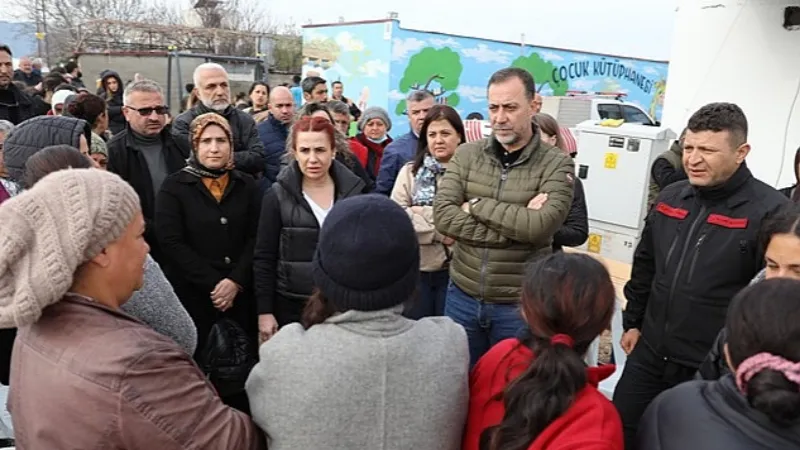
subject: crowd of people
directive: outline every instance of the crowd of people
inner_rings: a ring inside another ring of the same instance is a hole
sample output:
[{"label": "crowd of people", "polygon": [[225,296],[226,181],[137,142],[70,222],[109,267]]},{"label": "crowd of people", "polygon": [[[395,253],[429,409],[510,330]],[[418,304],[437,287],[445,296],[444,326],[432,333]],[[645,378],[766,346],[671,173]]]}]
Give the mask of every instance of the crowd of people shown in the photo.
[{"label": "crowd of people", "polygon": [[651,204],[625,289],[623,349],[628,356],[611,401],[597,387],[617,369],[611,364],[587,365],[588,349],[609,326],[619,303],[608,269],[594,257],[562,249],[583,244],[588,236],[587,201],[557,120],[544,113],[532,74],[517,67],[499,70],[486,82],[491,137],[469,140],[460,114],[425,91],[412,91],[406,99],[410,132],[394,137],[389,113],[379,106],[360,107],[343,96],[343,85],[312,75],[287,87],[255,82],[245,98],[233,99],[226,69],[210,62],[197,67],[186,109],[172,119],[159,84],[140,78],[125,86],[116,71],[102,72],[98,94],[79,89],[80,67],[56,75],[72,89],[55,87],[24,57],[15,73],[9,48],[0,46],[0,332],[0,382],[7,386],[13,438],[19,448],[442,449],[499,450],[800,449],[800,329],[793,295],[800,290],[800,214],[795,185],[780,192],[753,177],[745,161],[750,150],[745,112],[730,102],[705,105],[692,115],[678,141],[652,164]]}]

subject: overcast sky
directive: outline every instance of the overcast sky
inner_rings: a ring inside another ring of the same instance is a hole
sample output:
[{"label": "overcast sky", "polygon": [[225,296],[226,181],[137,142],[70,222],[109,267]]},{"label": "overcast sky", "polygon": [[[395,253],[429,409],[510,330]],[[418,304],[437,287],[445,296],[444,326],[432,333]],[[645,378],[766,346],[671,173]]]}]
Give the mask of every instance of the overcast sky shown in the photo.
[{"label": "overcast sky", "polygon": [[[258,2],[277,21],[292,21],[298,24],[336,22],[341,17],[348,21],[386,18],[389,11],[398,11],[401,27],[518,42],[524,32],[526,44],[549,46],[634,57],[665,60],[669,59],[673,22],[676,0],[507,0],[500,2],[481,0],[459,0],[452,2],[440,0],[308,0],[301,2],[279,0],[250,0]],[[12,20],[10,8],[0,10],[0,19]],[[149,0],[153,2],[174,2],[174,0]],[[183,0],[188,5],[192,0]]]},{"label": "overcast sky", "polygon": [[408,28],[519,42],[521,33],[525,34],[526,43],[635,57],[665,60],[669,58],[676,0],[507,0],[500,2],[481,0],[458,0],[454,2],[423,0],[313,0],[305,2],[269,1],[266,6],[275,18],[281,20],[293,19],[297,24],[336,22],[340,16],[349,21],[384,18],[389,11],[398,11],[401,27]]}]

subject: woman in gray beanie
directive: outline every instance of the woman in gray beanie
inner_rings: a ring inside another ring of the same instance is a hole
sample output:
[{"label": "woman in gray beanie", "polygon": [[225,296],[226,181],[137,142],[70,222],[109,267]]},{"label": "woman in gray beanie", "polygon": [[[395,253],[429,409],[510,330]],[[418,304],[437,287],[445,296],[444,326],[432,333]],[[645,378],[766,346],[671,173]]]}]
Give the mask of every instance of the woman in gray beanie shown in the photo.
[{"label": "woman in gray beanie", "polygon": [[19,448],[153,448],[173,450],[196,448],[263,449],[258,431],[247,416],[224,405],[189,356],[172,341],[119,310],[135,290],[141,288],[148,247],[143,238],[144,222],[137,193],[117,175],[94,169],[68,169],[49,174],[29,190],[5,202],[0,213],[0,279],[0,327],[19,327],[13,355],[9,408],[15,424],[16,443]]},{"label": "woman in gray beanie", "polygon": [[336,203],[323,224],[312,266],[313,282],[317,288],[306,308],[302,324],[294,323],[282,328],[260,347],[260,361],[250,374],[247,387],[253,418],[268,436],[270,450],[313,449],[455,450],[460,448],[468,399],[467,375],[469,355],[465,331],[447,317],[434,317],[413,321],[402,316],[403,307],[418,287],[420,260],[416,234],[409,218],[400,206],[384,196],[368,194],[345,199]]},{"label": "woman in gray beanie", "polygon": [[388,134],[392,127],[392,123],[388,113],[385,109],[375,106],[366,109],[362,114],[358,122],[359,133],[354,137],[357,141],[366,147],[368,151],[366,167],[367,171],[374,181],[377,177],[385,148],[392,142],[392,138]]}]

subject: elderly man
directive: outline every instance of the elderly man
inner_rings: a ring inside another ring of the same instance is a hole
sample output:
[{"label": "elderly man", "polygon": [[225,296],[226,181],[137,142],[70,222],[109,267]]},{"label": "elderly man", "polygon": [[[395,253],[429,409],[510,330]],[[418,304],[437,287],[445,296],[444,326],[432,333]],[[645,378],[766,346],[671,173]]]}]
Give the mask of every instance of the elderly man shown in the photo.
[{"label": "elderly man", "polygon": [[228,119],[233,136],[234,146],[234,164],[237,169],[255,176],[261,174],[265,171],[264,160],[264,147],[259,137],[255,122],[250,115],[232,105],[229,78],[226,71],[221,65],[214,63],[206,63],[198,66],[194,72],[193,79],[195,86],[195,91],[199,100],[195,106],[179,115],[174,121],[172,127],[172,133],[184,153],[188,155],[191,147],[190,132],[189,127],[194,118],[205,113],[214,112]]},{"label": "elderly man", "polygon": [[169,175],[183,168],[189,155],[188,149],[184,152],[170,132],[170,128],[166,123],[168,109],[165,104],[163,92],[158,84],[148,79],[131,83],[125,90],[123,96],[123,113],[128,125],[122,132],[115,134],[108,144],[108,170],[119,175],[131,185],[139,196],[146,223],[145,238],[151,248],[151,255],[158,262],[162,257],[159,246],[154,234],[153,223],[155,208],[155,199],[165,178]]},{"label": "elderly man", "polygon": [[403,165],[412,159],[416,153],[420,131],[427,113],[435,104],[434,96],[430,92],[423,90],[417,90],[409,93],[406,99],[407,103],[407,114],[411,131],[391,142],[385,149],[376,183],[376,192],[389,196],[395,184],[396,177]]},{"label": "elderly man", "polygon": [[13,80],[25,83],[26,86],[30,87],[34,87],[38,85],[42,82],[42,76],[34,71],[31,59],[27,57],[23,57],[19,59],[18,68],[14,73]]},{"label": "elderly man", "polygon": [[285,151],[286,141],[296,108],[290,89],[279,85],[271,91],[269,99],[269,114],[267,119],[258,124],[258,135],[265,148],[265,157],[264,188],[268,187],[277,180],[281,164],[281,158]]}]

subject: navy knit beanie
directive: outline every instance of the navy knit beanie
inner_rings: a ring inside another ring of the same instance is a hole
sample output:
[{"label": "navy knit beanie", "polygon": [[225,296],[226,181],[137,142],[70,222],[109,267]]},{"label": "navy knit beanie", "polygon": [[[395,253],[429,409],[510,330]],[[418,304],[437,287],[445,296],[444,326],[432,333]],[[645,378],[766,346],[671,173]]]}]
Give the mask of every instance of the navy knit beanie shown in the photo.
[{"label": "navy knit beanie", "polygon": [[316,286],[340,313],[348,310],[371,311],[386,309],[406,302],[416,289],[419,280],[420,260],[418,240],[410,219],[400,206],[385,196],[376,193],[348,198],[336,203],[324,221],[312,265],[313,280]]}]

